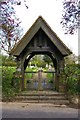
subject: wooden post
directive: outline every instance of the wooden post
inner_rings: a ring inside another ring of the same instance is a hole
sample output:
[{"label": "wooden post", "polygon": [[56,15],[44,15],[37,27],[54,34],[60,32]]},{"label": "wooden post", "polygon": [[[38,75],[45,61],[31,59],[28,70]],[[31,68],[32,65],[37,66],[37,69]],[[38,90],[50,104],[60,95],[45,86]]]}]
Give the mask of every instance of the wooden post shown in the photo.
[{"label": "wooden post", "polygon": [[56,89],[59,93],[59,86],[60,74],[60,60],[57,60],[57,64],[56,75]]},{"label": "wooden post", "polygon": [[53,90],[55,90],[55,73],[54,72],[52,73],[53,77],[52,75],[53,85]]},{"label": "wooden post", "polygon": [[65,76],[62,74],[60,74],[60,78],[59,85],[59,92],[64,92],[65,93],[66,92],[65,88],[66,90],[65,81]]},{"label": "wooden post", "polygon": [[58,71],[56,71],[55,78],[55,90],[58,91],[59,91],[59,75]]},{"label": "wooden post", "polygon": [[20,58],[17,57],[16,60],[17,64],[16,73],[20,80],[19,83],[19,87],[18,85],[20,92],[22,87],[21,85],[23,85],[21,83],[22,79],[21,68],[21,62]]},{"label": "wooden post", "polygon": [[38,72],[38,78],[39,82],[38,86],[38,90],[42,90],[42,83],[41,85],[42,81],[42,71],[40,69]]},{"label": "wooden post", "polygon": [[21,68],[22,80],[21,82],[22,86],[21,85],[23,91],[24,89],[24,64],[22,60],[21,61]]},{"label": "wooden post", "polygon": [[64,58],[60,60],[59,65],[59,74],[60,72],[59,77],[59,91],[61,92],[65,92],[65,84],[64,86],[65,80],[65,76],[63,75],[64,65]]}]

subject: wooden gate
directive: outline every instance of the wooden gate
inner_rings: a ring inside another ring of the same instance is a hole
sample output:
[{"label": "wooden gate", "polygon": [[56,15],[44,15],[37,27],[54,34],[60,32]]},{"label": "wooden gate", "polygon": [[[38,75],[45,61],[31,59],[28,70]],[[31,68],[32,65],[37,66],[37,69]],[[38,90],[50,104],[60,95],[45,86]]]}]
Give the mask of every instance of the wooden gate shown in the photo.
[{"label": "wooden gate", "polygon": [[55,72],[51,71],[47,71],[45,72],[41,70],[37,71],[39,72],[25,72],[25,86],[26,90],[54,90],[55,88]]}]

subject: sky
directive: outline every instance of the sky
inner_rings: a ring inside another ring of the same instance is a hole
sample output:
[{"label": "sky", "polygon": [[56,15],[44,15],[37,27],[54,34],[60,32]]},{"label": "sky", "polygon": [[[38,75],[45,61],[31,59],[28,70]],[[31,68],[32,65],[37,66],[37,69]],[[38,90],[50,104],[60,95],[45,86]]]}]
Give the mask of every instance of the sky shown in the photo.
[{"label": "sky", "polygon": [[23,0],[22,1],[22,6],[16,6],[15,8],[17,16],[19,17],[22,22],[21,25],[23,27],[24,33],[25,34],[35,21],[39,16],[42,16],[51,28],[58,36],[64,43],[73,53],[73,54],[78,55],[78,33],[77,33],[73,35],[65,35],[63,29],[62,30],[62,25],[60,23],[62,16],[62,12],[63,8],[62,1],[64,0],[26,0],[26,3],[29,8],[27,10],[23,2]]}]

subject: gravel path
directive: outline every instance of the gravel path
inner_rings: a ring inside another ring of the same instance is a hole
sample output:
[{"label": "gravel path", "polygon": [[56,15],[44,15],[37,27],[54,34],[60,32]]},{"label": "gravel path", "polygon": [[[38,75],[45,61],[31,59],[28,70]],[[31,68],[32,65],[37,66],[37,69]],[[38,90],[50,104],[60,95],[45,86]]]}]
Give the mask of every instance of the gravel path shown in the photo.
[{"label": "gravel path", "polygon": [[43,104],[27,103],[18,103],[14,102],[16,103],[3,103],[2,106],[2,114],[3,118],[78,118],[78,109],[76,109],[70,108],[64,105],[60,106],[56,105],[58,106],[56,106],[52,104]]}]

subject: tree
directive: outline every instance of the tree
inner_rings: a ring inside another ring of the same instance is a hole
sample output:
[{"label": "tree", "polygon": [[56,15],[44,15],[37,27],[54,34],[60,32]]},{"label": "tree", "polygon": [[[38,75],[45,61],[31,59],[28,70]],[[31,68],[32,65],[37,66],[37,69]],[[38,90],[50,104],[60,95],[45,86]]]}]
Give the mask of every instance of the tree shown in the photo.
[{"label": "tree", "polygon": [[8,56],[2,55],[2,66],[13,66],[11,67],[16,66],[16,63],[14,57],[10,57]]},{"label": "tree", "polygon": [[21,23],[19,19],[19,18],[16,17],[16,14],[14,9],[14,5],[21,5],[21,1],[19,0],[0,0],[0,8],[1,12],[0,21],[0,34],[1,32],[0,37],[0,44],[1,42],[0,47],[8,53],[9,53],[9,52],[14,45],[18,42],[20,38],[20,34],[22,29],[21,30],[20,23]]},{"label": "tree", "polygon": [[64,33],[69,34],[74,34],[78,27],[80,23],[79,22],[79,16],[80,10],[78,4],[79,4],[79,0],[64,0],[63,5],[63,10],[62,19],[61,23],[63,28],[64,28],[66,32]]},{"label": "tree", "polygon": [[65,58],[65,65],[69,65],[74,64],[78,62],[78,56],[74,55],[76,54],[72,54],[66,57]]},{"label": "tree", "polygon": [[45,63],[43,59],[43,55],[37,55],[33,56],[31,60],[30,59],[31,65],[36,65],[38,67],[45,67]]},{"label": "tree", "polygon": [[44,55],[43,60],[49,65],[51,62],[52,64],[52,59],[47,55]]}]

